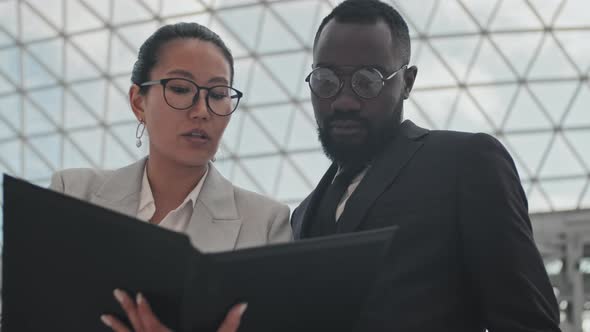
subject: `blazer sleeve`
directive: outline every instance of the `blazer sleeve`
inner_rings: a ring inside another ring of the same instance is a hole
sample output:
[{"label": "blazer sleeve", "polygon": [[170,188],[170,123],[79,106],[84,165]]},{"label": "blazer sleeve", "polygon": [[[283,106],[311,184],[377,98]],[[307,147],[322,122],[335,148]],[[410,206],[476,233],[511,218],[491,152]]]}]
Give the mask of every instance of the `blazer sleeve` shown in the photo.
[{"label": "blazer sleeve", "polygon": [[531,223],[528,214],[527,202],[513,160],[500,142],[488,135],[475,133],[466,143],[464,158],[460,160],[462,169],[458,178],[459,186],[459,226],[462,242],[465,268],[469,277],[468,284],[488,330],[492,332],[508,331],[513,332],[524,332],[559,331],[559,312],[557,302],[540,254],[534,242]]},{"label": "blazer sleeve", "polygon": [[280,204],[277,208],[277,212],[274,218],[270,223],[267,235],[268,243],[274,243],[287,242],[292,241],[293,237],[289,220],[290,211],[288,206]]}]

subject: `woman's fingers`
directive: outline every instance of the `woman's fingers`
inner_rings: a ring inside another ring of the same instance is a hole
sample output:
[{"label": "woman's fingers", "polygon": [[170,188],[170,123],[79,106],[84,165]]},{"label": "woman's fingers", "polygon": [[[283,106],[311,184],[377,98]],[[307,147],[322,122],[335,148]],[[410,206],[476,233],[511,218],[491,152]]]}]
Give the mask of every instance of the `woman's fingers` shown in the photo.
[{"label": "woman's fingers", "polygon": [[237,332],[243,314],[247,308],[247,303],[243,303],[235,306],[229,311],[225,318],[223,322],[220,326],[217,332]]},{"label": "woman's fingers", "polygon": [[153,312],[149,303],[145,297],[140,293],[138,293],[137,298],[137,307],[139,315],[142,325],[145,329],[147,331],[169,332],[170,330],[162,324]]},{"label": "woman's fingers", "polygon": [[103,323],[109,327],[115,332],[131,332],[127,327],[127,326],[118,320],[118,319],[111,315],[102,315],[100,318]]},{"label": "woman's fingers", "polygon": [[140,332],[144,331],[144,330],[135,302],[127,293],[119,289],[114,289],[114,295],[117,300],[125,312],[128,318],[132,325],[133,331]]}]

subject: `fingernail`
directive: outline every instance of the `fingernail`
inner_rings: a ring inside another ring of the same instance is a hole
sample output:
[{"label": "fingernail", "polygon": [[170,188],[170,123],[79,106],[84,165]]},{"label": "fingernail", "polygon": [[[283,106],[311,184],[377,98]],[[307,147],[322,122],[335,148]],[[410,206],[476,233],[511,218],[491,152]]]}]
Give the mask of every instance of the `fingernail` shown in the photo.
[{"label": "fingernail", "polygon": [[112,324],[108,316],[106,315],[101,315],[100,318],[103,323],[109,327],[113,326],[112,325]]},{"label": "fingernail", "polygon": [[240,316],[244,315],[243,314],[246,310],[248,306],[248,304],[246,303],[242,303],[244,304],[241,304],[238,310]]},{"label": "fingernail", "polygon": [[138,304],[143,304],[144,302],[144,298],[142,294],[140,293],[138,293],[136,297],[136,300]]},{"label": "fingernail", "polygon": [[115,289],[114,291],[114,295],[118,302],[119,301],[121,304],[123,301],[123,292],[119,289]]}]

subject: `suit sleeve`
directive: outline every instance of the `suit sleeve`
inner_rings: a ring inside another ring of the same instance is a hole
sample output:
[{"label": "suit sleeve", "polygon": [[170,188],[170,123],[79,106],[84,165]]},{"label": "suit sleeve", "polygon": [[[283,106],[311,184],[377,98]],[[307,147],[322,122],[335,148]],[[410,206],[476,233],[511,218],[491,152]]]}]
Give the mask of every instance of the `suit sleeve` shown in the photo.
[{"label": "suit sleeve", "polygon": [[513,160],[501,144],[489,135],[475,134],[466,143],[464,158],[460,160],[462,169],[458,178],[460,191],[459,198],[460,227],[465,267],[474,299],[479,305],[482,318],[490,332],[523,332],[560,331],[558,306],[541,257],[533,239],[531,223],[528,214],[527,202]]},{"label": "suit sleeve", "polygon": [[275,217],[271,222],[269,228],[267,238],[269,243],[290,242],[293,238],[291,228],[289,221],[289,216],[290,212],[289,207],[284,205],[277,206],[277,213]]}]

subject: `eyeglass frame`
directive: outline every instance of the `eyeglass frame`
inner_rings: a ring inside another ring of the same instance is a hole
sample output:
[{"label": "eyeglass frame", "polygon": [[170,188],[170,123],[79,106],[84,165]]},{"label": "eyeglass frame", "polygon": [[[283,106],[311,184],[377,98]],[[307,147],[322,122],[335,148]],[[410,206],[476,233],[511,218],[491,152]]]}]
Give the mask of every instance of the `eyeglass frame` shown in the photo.
[{"label": "eyeglass frame", "polygon": [[[139,84],[140,87],[144,87],[156,85],[162,85],[163,96],[165,101],[167,105],[177,110],[187,110],[193,107],[198,101],[200,94],[201,90],[207,91],[207,94],[205,98],[207,109],[217,116],[228,116],[232,114],[237,110],[240,100],[243,96],[242,92],[230,86],[226,85],[217,85],[209,87],[202,87],[197,84],[193,81],[185,78],[174,77],[172,78],[168,78],[156,80],[147,81]],[[190,83],[194,85],[197,89],[195,94],[193,97],[191,105],[185,108],[178,108],[170,104],[167,99],[165,91],[167,83],[173,80],[182,80]],[[227,114],[219,114],[213,110],[209,104],[209,96],[210,90],[215,89],[213,88],[225,87],[231,89],[237,93],[237,97],[228,97],[232,99],[238,98],[236,105],[232,111]]]},{"label": "eyeglass frame", "polygon": [[[319,98],[324,99],[329,99],[339,95],[342,90],[344,86],[345,81],[336,73],[336,71],[329,67],[317,66],[309,73],[305,79],[305,82],[307,82],[312,93]],[[319,96],[314,90],[311,86],[311,74],[320,69],[328,69],[332,71],[340,81],[340,85],[334,94],[330,96],[326,97]],[[354,88],[351,80],[351,88],[355,94],[359,97],[363,99],[371,99],[375,98],[379,96],[384,87],[386,82],[394,78],[400,71],[408,68],[409,64],[403,64],[400,68],[396,70],[391,74],[389,76],[385,77],[379,69],[375,67],[369,66],[363,66],[357,67],[350,73],[351,77],[360,70],[365,69],[369,69],[374,71],[380,76],[382,85],[378,93],[373,97],[365,97],[360,95]]]}]

